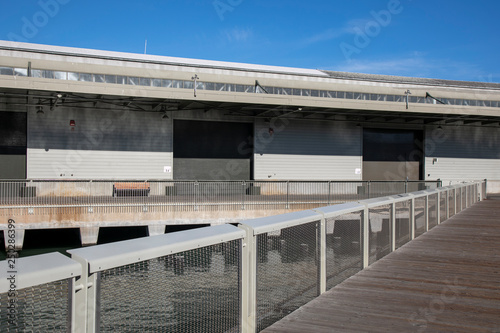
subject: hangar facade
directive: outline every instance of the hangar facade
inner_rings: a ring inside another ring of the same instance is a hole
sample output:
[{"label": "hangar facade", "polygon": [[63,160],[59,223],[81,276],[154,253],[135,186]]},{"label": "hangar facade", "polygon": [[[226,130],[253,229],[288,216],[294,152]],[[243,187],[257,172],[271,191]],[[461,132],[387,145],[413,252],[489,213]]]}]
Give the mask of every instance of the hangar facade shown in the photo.
[{"label": "hangar facade", "polygon": [[61,179],[257,180],[441,180],[445,183],[479,179],[500,180],[500,84],[360,74],[187,59],[39,45],[1,41],[0,49],[0,179]]}]

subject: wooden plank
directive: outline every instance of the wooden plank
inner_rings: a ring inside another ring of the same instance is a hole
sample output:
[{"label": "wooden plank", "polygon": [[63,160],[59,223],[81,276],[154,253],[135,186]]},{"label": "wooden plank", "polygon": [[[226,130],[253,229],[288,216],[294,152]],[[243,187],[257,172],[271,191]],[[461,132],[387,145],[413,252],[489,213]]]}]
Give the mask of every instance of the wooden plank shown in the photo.
[{"label": "wooden plank", "polygon": [[428,331],[451,332],[500,332],[500,200],[488,200],[477,204],[458,214],[378,261],[366,269],[349,278],[317,298],[266,329],[262,332],[424,332]]}]

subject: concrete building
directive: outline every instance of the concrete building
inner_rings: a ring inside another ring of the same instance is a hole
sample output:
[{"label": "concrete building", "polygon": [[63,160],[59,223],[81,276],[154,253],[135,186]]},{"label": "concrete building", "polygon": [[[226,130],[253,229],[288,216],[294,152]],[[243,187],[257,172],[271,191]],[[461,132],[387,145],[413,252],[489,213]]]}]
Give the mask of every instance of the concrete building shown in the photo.
[{"label": "concrete building", "polygon": [[445,183],[481,179],[500,180],[500,84],[358,74],[132,54],[1,41],[0,49],[0,179],[137,179],[212,180],[430,180],[441,179]]}]

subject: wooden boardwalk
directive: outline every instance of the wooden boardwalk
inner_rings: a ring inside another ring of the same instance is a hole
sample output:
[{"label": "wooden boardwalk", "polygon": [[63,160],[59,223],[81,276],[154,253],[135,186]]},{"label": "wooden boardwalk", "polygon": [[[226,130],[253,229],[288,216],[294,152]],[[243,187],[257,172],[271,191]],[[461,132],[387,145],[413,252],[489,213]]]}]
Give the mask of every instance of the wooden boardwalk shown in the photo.
[{"label": "wooden boardwalk", "polygon": [[267,333],[274,332],[435,332],[500,332],[500,200],[486,200],[460,213],[360,272],[263,331]]}]

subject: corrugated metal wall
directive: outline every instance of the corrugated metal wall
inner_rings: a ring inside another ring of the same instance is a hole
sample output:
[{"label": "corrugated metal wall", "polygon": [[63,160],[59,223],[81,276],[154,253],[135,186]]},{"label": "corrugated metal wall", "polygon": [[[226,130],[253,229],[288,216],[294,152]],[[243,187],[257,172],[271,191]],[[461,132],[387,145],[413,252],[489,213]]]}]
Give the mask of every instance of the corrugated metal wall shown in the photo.
[{"label": "corrugated metal wall", "polygon": [[[59,107],[52,111],[46,110],[43,115],[33,111],[29,113],[28,128],[27,177],[34,179],[44,178],[57,179],[172,179],[172,172],[165,172],[165,167],[172,167],[172,119],[161,119],[161,113],[155,112],[107,111],[95,109],[84,109]],[[75,120],[75,126],[70,126],[70,120]]]},{"label": "corrugated metal wall", "polygon": [[426,179],[442,179],[446,185],[448,181],[454,182],[459,181],[486,179],[500,179],[500,129],[495,128],[459,126],[460,127],[445,127],[441,129],[426,130],[425,149],[425,173]]},{"label": "corrugated metal wall", "polygon": [[[285,180],[323,180],[327,179],[342,180],[361,180],[361,176],[362,152],[362,135],[361,128],[346,122],[296,120],[277,118],[268,123],[262,119],[257,119],[255,125],[255,138],[254,143],[255,147],[254,170],[255,179],[262,180],[274,179]],[[272,135],[268,132],[270,128],[274,129]]]}]

